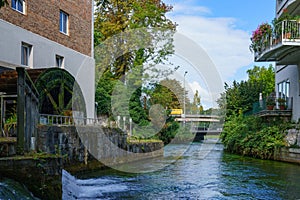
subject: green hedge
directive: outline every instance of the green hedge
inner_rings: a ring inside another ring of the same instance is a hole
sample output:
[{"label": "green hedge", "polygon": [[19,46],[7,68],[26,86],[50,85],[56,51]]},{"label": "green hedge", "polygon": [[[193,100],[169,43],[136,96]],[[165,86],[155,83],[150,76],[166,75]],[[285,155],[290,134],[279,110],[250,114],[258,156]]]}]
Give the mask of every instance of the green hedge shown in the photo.
[{"label": "green hedge", "polygon": [[279,121],[272,122],[267,123],[263,122],[261,118],[251,116],[247,117],[241,115],[237,116],[231,116],[227,121],[224,126],[224,130],[221,134],[221,138],[223,142],[226,151],[233,153],[250,156],[263,159],[272,159],[276,150],[285,145],[284,138],[285,134],[288,124],[283,123]]}]

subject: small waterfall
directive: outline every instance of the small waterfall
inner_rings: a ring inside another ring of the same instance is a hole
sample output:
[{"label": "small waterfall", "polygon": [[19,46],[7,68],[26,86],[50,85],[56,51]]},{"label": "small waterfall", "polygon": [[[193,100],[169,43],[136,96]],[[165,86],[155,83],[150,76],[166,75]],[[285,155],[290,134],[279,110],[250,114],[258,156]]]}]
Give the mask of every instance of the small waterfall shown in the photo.
[{"label": "small waterfall", "polygon": [[66,171],[64,169],[62,172],[62,199],[77,199],[79,196],[80,191],[80,187],[78,185],[76,181],[77,179]]},{"label": "small waterfall", "polygon": [[104,178],[82,179],[78,179],[67,172],[68,171],[63,170],[62,175],[62,199],[101,199],[106,198],[104,199],[109,199],[107,196],[108,194],[113,193],[123,192],[128,190],[128,187],[121,181],[116,179]]}]

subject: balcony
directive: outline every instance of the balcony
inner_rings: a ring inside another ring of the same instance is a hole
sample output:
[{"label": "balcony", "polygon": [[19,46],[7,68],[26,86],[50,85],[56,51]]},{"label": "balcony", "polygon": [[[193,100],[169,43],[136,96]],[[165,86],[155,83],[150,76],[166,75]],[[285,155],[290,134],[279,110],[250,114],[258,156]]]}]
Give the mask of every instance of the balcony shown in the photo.
[{"label": "balcony", "polygon": [[276,62],[280,65],[286,65],[297,64],[299,63],[300,49],[300,22],[295,20],[284,20],[279,23],[273,28],[272,32],[265,35],[258,44],[258,48],[256,48],[254,54],[256,62]]},{"label": "balcony", "polygon": [[287,98],[287,97],[283,99],[285,101],[281,102],[280,103],[280,99],[282,100],[282,98],[279,98],[274,100],[274,102],[278,102],[274,105],[267,105],[266,100],[262,100],[253,104],[253,109],[245,114],[246,115],[253,115],[258,116],[264,118],[270,118],[279,117],[284,118],[288,121],[291,119],[292,113],[293,99],[291,98]]}]

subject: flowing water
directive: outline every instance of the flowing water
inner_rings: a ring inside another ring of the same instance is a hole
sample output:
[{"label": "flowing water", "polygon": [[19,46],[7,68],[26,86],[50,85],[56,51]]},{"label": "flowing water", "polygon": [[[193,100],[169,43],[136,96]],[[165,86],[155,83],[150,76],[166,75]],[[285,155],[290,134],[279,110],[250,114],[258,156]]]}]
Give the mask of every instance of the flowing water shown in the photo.
[{"label": "flowing water", "polygon": [[[194,143],[190,145],[188,150],[177,161],[158,171],[147,173],[130,174],[111,169],[109,170],[99,171],[74,177],[64,171],[63,176],[63,199],[159,199],[263,199],[300,199],[300,166],[286,163],[248,158],[224,153],[222,144],[215,144],[209,140],[206,140],[202,143]],[[168,145],[168,152],[173,152],[178,150],[182,145]],[[166,155],[160,162],[172,159],[171,155]],[[202,153],[207,149],[206,153]],[[152,163],[144,163],[150,165]]]},{"label": "flowing water", "polygon": [[26,200],[33,200],[37,199],[29,192],[25,186],[21,184],[10,179],[1,179],[0,184],[0,199],[11,200],[21,200],[19,199]]}]

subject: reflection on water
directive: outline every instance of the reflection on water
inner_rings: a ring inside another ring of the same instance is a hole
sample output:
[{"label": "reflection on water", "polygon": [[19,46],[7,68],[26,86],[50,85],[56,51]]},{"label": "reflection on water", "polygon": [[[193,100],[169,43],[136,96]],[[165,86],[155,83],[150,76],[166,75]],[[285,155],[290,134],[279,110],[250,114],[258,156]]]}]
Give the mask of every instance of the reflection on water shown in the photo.
[{"label": "reflection on water", "polygon": [[[187,199],[295,199],[300,198],[300,167],[296,165],[278,162],[260,160],[232,155],[224,153],[222,145],[209,141],[202,143],[196,143],[192,144],[185,154],[176,161],[159,171],[149,173],[131,174],[121,172],[114,170],[105,170],[82,175],[77,179],[64,171],[63,180],[63,199],[77,198],[78,199],[180,199],[178,198]],[[155,162],[168,162],[173,159],[172,155],[167,155],[159,161],[154,159]],[[170,151],[182,148],[179,145],[173,145],[168,147]],[[151,165],[151,163],[144,162],[145,165]]]}]

